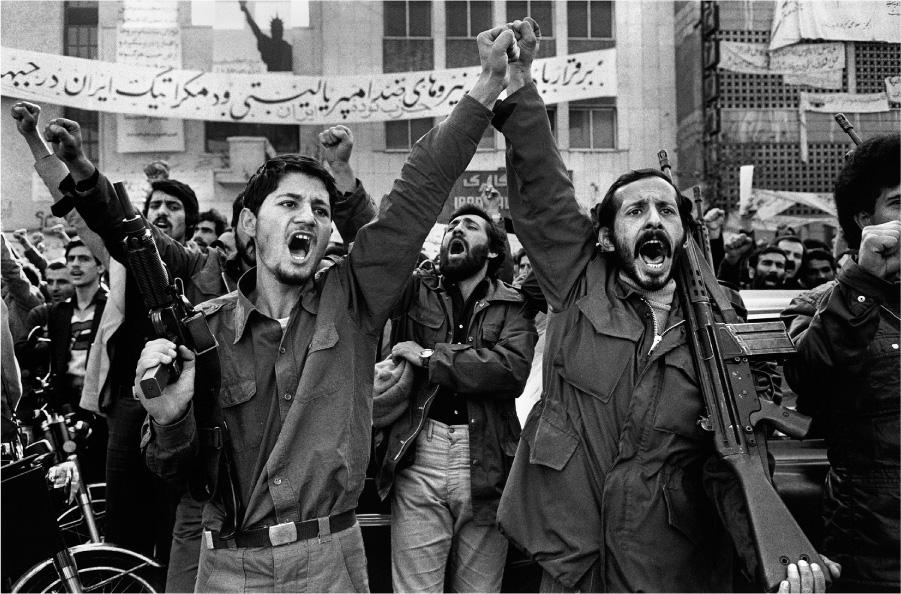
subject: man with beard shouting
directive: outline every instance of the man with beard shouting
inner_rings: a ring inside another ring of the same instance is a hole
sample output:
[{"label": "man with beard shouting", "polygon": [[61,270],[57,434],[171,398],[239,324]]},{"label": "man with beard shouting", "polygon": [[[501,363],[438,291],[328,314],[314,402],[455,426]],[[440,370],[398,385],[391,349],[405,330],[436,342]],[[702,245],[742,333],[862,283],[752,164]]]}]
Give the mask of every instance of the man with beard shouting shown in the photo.
[{"label": "man with beard shouting", "polygon": [[[731,591],[733,546],[720,518],[747,526],[733,476],[715,456],[712,437],[698,425],[704,411],[673,273],[691,218],[691,204],[658,169],[642,169],[618,177],[589,219],[580,212],[566,168],[556,147],[544,105],[529,72],[538,45],[531,20],[511,23],[519,39],[519,59],[510,63],[508,97],[496,107],[493,123],[506,137],[511,211],[516,229],[552,311],[546,333],[543,397],[530,412],[497,514],[503,533],[543,566],[541,591]],[[822,569],[802,561],[790,567],[784,588],[825,588]],[[753,560],[749,542],[744,538],[735,542]]]},{"label": "man with beard shouting", "polygon": [[752,253],[748,261],[750,267],[748,271],[750,278],[750,283],[747,288],[759,290],[778,289],[788,288],[785,285],[788,261],[785,251],[774,245],[768,245]]},{"label": "man with beard shouting", "polygon": [[388,429],[387,448],[376,482],[383,499],[392,490],[391,538],[393,587],[396,592],[500,592],[508,542],[496,528],[496,511],[520,432],[514,404],[528,377],[537,337],[533,321],[524,315],[524,299],[517,290],[497,278],[507,251],[505,237],[484,209],[466,204],[451,215],[440,248],[440,271],[417,269],[392,317],[392,359],[414,370],[407,408]]}]

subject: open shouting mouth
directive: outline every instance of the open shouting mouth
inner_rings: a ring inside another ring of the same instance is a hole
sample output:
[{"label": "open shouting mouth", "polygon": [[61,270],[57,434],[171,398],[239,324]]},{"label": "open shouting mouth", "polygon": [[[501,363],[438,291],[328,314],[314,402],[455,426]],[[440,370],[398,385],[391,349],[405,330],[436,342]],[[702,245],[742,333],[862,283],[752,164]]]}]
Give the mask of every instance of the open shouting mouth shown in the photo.
[{"label": "open shouting mouth", "polygon": [[671,256],[672,252],[669,241],[664,232],[652,231],[645,234],[638,240],[636,252],[638,257],[645,266],[652,270],[662,270],[667,258]]},{"label": "open shouting mouth", "polygon": [[466,245],[465,241],[459,238],[452,238],[448,246],[448,253],[451,255],[459,255],[465,253],[466,249]]},{"label": "open shouting mouth", "polygon": [[289,237],[288,246],[293,262],[304,263],[308,257],[314,242],[313,235],[305,231],[296,231]]}]

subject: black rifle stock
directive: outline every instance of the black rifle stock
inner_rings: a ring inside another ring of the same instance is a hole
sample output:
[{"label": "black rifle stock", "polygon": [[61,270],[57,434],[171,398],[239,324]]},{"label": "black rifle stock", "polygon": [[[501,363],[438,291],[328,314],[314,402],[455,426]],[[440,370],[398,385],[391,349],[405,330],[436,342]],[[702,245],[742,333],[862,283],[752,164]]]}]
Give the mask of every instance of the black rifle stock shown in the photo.
[{"label": "black rifle stock", "polygon": [[[736,475],[747,508],[750,536],[754,540],[759,573],[758,577],[766,591],[775,591],[787,575],[787,565],[802,560],[818,563],[829,581],[828,570],[774,488],[770,476],[766,437],[768,424],[793,437],[802,438],[809,430],[810,418],[758,396],[750,363],[754,359],[782,358],[796,352],[782,322],[740,323],[724,294],[713,295],[726,322],[716,321],[708,287],[713,291],[720,291],[708,260],[698,242],[703,240],[701,219],[693,231],[699,238],[686,230],[686,240],[675,271],[680,294],[684,307],[688,338],[707,415],[699,420],[699,426],[712,433],[716,454],[725,461]],[[670,169],[665,150],[658,153],[662,170],[669,175]]]},{"label": "black rifle stock", "polygon": [[[202,313],[194,309],[184,296],[180,280],[171,283],[166,267],[161,258],[147,223],[134,209],[122,182],[116,182],[114,188],[124,214],[124,250],[128,265],[136,281],[157,337],[165,338],[179,345],[184,345],[201,355],[218,346],[208,327]],[[166,385],[177,380],[181,372],[181,360],[177,358],[170,364],[157,366],[146,371],[140,381],[143,394],[148,398],[159,397]]]}]

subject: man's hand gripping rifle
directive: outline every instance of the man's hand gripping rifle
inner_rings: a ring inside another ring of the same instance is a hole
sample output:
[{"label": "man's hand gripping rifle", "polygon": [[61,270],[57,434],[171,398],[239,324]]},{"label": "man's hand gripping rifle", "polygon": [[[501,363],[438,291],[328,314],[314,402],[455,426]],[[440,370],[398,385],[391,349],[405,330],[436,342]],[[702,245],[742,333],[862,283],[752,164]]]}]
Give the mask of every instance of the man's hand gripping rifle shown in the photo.
[{"label": "man's hand gripping rifle", "polygon": [[[746,504],[751,538],[755,545],[760,580],[767,591],[775,591],[786,578],[788,564],[803,560],[827,567],[790,513],[771,482],[766,439],[769,424],[793,438],[804,438],[810,426],[810,418],[757,395],[751,361],[784,358],[796,352],[782,322],[742,323],[718,283],[702,248],[704,236],[696,237],[704,228],[703,215],[696,200],[694,228],[686,231],[685,248],[677,264],[676,277],[684,307],[690,346],[707,412],[698,422],[702,428],[713,433],[716,452],[730,467],[737,477]],[[659,151],[661,169],[671,177],[666,151]],[[715,302],[725,322],[716,322],[711,298]],[[829,581],[828,571],[823,571]]]},{"label": "man's hand gripping rifle", "polygon": [[[147,223],[135,210],[128,197],[126,189],[120,181],[113,185],[125,216],[124,225],[124,248],[128,266],[135,279],[157,336],[170,340],[178,345],[185,345],[200,356],[218,347],[217,343],[208,326],[202,313],[194,309],[185,297],[181,280],[177,278],[171,283],[166,267],[161,258]],[[160,365],[147,371],[139,382],[146,398],[159,397],[166,385],[177,380],[181,372],[181,362],[177,359],[168,365]]]}]

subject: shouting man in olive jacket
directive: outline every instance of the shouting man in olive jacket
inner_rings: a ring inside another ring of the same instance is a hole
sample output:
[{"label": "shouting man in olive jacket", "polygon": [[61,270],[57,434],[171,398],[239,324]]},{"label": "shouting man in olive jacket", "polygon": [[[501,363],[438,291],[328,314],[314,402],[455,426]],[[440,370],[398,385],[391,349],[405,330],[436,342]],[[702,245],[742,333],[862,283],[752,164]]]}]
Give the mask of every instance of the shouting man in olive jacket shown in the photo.
[{"label": "shouting man in olive jacket", "polygon": [[[704,411],[673,273],[691,218],[691,204],[658,169],[632,171],[618,178],[588,219],[579,209],[572,184],[554,141],[543,102],[531,78],[531,59],[538,46],[531,20],[511,23],[520,41],[519,60],[509,63],[508,97],[496,107],[493,123],[506,137],[511,215],[550,309],[543,368],[543,395],[528,417],[498,512],[500,528],[544,568],[541,591],[731,591],[733,544],[722,518],[737,528],[734,541],[742,553],[748,553],[747,523],[734,478],[715,457],[712,437],[698,425]],[[783,589],[824,590],[822,569],[802,561],[789,567]]]}]

